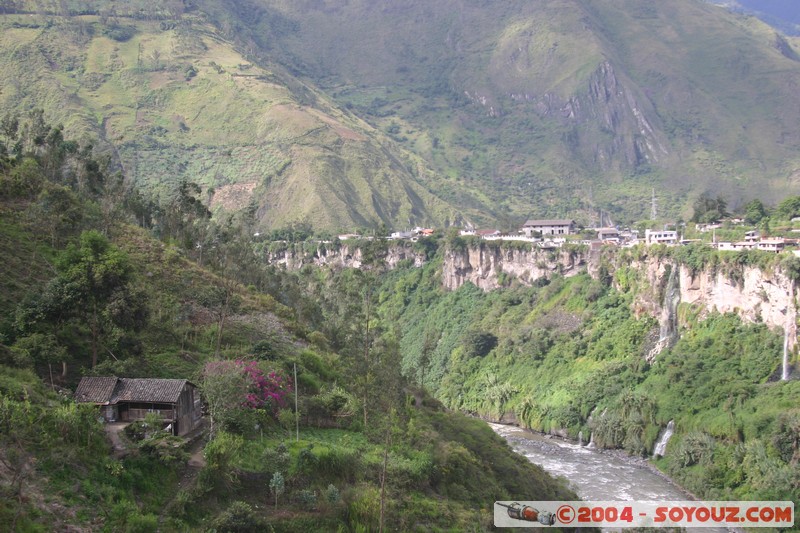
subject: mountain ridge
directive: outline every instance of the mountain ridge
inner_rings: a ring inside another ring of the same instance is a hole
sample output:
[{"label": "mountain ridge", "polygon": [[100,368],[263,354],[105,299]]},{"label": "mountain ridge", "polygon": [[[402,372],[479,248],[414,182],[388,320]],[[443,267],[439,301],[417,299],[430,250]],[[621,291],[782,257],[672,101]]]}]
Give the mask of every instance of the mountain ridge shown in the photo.
[{"label": "mountain ridge", "polygon": [[[49,13],[29,1],[26,15],[2,15],[8,30],[0,54],[8,75],[1,83],[18,93],[0,95],[0,112],[24,111],[38,105],[72,130],[102,137],[133,182],[163,197],[182,179],[195,179],[205,188],[211,207],[253,211],[260,227],[274,228],[302,221],[326,229],[494,223],[510,229],[529,216],[569,216],[591,224],[599,210],[622,222],[649,218],[651,191],[658,190],[660,218],[688,217],[692,200],[702,193],[725,194],[733,209],[756,196],[769,203],[800,190],[800,112],[791,102],[800,81],[798,44],[758,21],[697,0],[670,3],[618,1],[600,4],[578,0],[550,0],[542,3],[455,1],[432,5],[414,0],[397,3],[346,2],[204,1],[174,11],[140,0],[109,14],[107,2],[65,2],[65,14]],[[112,37],[123,28],[132,28],[132,35],[119,42]],[[86,53],[67,53],[79,43],[88,44]],[[40,43],[47,24],[60,26]]]}]

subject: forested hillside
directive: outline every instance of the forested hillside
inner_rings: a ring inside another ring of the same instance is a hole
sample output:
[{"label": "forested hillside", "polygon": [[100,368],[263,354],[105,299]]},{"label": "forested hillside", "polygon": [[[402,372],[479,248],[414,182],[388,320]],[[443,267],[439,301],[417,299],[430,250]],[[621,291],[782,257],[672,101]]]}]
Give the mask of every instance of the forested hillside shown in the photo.
[{"label": "forested hillside", "polygon": [[[241,217],[212,222],[194,183],[182,181],[163,210],[147,203],[88,146],[71,140],[39,115],[2,123],[7,140],[0,145],[0,257],[5,266],[0,282],[0,531],[92,530],[97,531],[238,531],[334,529],[489,529],[495,499],[574,499],[576,495],[516,454],[483,423],[449,411],[400,374],[399,334],[391,322],[376,313],[378,279],[373,272],[310,273],[316,284],[266,268],[250,243],[253,220]],[[207,407],[207,431],[184,438],[171,436],[157,416],[149,415],[111,438],[92,404],[76,404],[71,393],[81,376],[186,378],[198,385]],[[200,248],[195,246],[199,234],[209,239]]]},{"label": "forested hillside", "polygon": [[[680,329],[660,353],[653,352],[659,337],[659,323],[651,314],[634,314],[634,299],[648,286],[645,272],[629,267],[633,259],[621,251],[615,256],[619,269],[603,267],[594,279],[587,274],[565,278],[557,274],[528,288],[509,278],[507,288],[484,293],[469,282],[453,292],[441,288],[441,258],[420,269],[398,269],[385,277],[381,290],[381,313],[392,317],[404,332],[400,345],[405,376],[427,388],[448,407],[578,440],[579,433],[601,448],[622,449],[633,456],[650,456],[661,431],[672,419],[676,432],[656,464],[698,497],[726,500],[773,499],[799,501],[797,454],[800,381],[780,381],[784,333],[770,330],[764,323],[746,323],[734,313],[722,314],[681,302],[677,310]],[[710,251],[701,256],[696,249],[653,249],[669,264],[724,270],[735,284],[746,264],[758,255],[726,254]],[[780,268],[776,255],[760,254],[764,270]],[[664,299],[667,286],[651,288]],[[786,269],[796,264],[784,257]],[[648,254],[643,248],[633,254]]]}]

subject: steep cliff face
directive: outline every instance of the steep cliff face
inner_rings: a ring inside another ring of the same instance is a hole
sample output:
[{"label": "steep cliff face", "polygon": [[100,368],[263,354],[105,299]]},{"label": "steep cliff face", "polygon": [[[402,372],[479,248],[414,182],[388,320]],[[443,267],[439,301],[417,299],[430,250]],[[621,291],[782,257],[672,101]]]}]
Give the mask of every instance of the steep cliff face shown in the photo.
[{"label": "steep cliff face", "polygon": [[652,103],[636,91],[633,84],[627,82],[618,75],[610,61],[606,60],[601,63],[590,78],[587,92],[572,98],[564,105],[561,111],[564,116],[571,120],[575,129],[572,137],[575,149],[581,152],[588,163],[600,166],[605,169],[613,168],[615,162],[623,168],[636,168],[644,164],[655,164],[669,156],[668,142]]},{"label": "steep cliff face", "polygon": [[[762,322],[772,329],[777,329],[785,332],[789,349],[794,349],[797,342],[797,312],[795,287],[791,279],[779,268],[769,271],[750,266],[739,267],[735,276],[720,269],[713,270],[709,268],[696,272],[669,259],[650,257],[626,264],[639,280],[633,287],[623,287],[617,282],[617,290],[635,290],[633,309],[637,316],[649,315],[658,318],[661,327],[658,342],[650,356],[655,357],[677,337],[679,328],[677,309],[680,304],[688,304],[698,309],[701,320],[712,312],[735,313],[748,322]],[[445,252],[442,273],[442,285],[453,291],[469,281],[483,290],[493,290],[501,287],[513,278],[528,286],[541,278],[549,278],[555,273],[572,276],[586,269],[594,278],[598,277],[603,259],[600,254],[586,251],[503,249],[505,248],[483,244],[458,250],[449,249]],[[611,256],[611,263],[620,256]]]},{"label": "steep cliff face", "polygon": [[[339,247],[335,247],[321,243],[311,249],[301,243],[287,246],[283,249],[265,252],[265,259],[267,263],[285,268],[289,270],[298,270],[307,265],[312,265],[320,267],[326,266],[334,269],[353,268],[361,268],[364,263],[364,251],[357,245],[344,244]],[[426,261],[426,256],[424,252],[414,250],[405,243],[398,243],[388,246],[385,252],[381,253],[379,258],[387,269],[394,269],[401,261],[412,260],[414,267],[421,267]]]},{"label": "steep cliff face", "polygon": [[579,251],[531,249],[533,250],[509,249],[483,243],[458,250],[449,249],[445,251],[442,273],[442,285],[449,290],[455,290],[468,281],[483,290],[493,290],[503,286],[503,282],[514,278],[527,285],[541,278],[548,278],[557,272],[565,276],[576,275],[586,264],[586,254]]},{"label": "steep cliff face", "polygon": [[666,317],[665,305],[670,304],[665,290],[671,270],[677,269],[679,302],[699,308],[701,318],[714,311],[722,313],[734,312],[747,322],[762,322],[771,328],[783,330],[787,336],[789,348],[793,349],[797,341],[797,327],[794,283],[779,268],[771,272],[754,267],[744,266],[735,279],[721,271],[703,270],[694,273],[688,268],[659,258],[650,258],[631,263],[630,267],[639,273],[641,281],[634,303],[634,310],[638,315],[649,314],[656,317]]},{"label": "steep cliff face", "polygon": [[[683,303],[698,308],[700,319],[713,312],[735,313],[747,322],[762,322],[772,329],[785,331],[789,349],[794,349],[797,342],[797,315],[795,283],[779,268],[764,270],[751,266],[738,267],[734,276],[722,269],[695,271],[668,258],[648,257],[621,264],[621,255],[604,255],[584,249],[524,249],[483,242],[459,248],[444,249],[441,275],[443,288],[454,291],[469,281],[486,292],[508,285],[512,280],[528,285],[557,274],[570,277],[585,270],[597,279],[603,263],[611,270],[624,266],[632,272],[637,282],[624,284],[617,279],[616,288],[623,291],[634,290],[633,312],[638,316],[654,316],[661,324],[658,342],[651,354],[653,358],[673,340],[678,331],[677,306]],[[267,262],[293,270],[308,265],[335,268],[361,268],[364,263],[364,251],[357,245],[345,244],[337,247],[321,244],[309,250],[303,243],[265,253]],[[386,269],[396,268],[400,262],[409,261],[416,267],[422,267],[427,261],[425,251],[414,250],[412,243],[394,242],[379,255]]]}]

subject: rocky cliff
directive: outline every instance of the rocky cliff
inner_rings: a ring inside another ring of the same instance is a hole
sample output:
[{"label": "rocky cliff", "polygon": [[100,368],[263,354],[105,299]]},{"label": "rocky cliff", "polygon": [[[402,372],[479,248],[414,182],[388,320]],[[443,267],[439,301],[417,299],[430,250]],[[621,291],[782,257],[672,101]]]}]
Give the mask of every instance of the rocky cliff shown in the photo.
[{"label": "rocky cliff", "polygon": [[[302,243],[279,245],[273,243],[264,253],[266,262],[273,265],[281,266],[290,270],[298,270],[307,265],[312,265],[320,267],[326,266],[334,269],[351,268],[361,268],[365,260],[365,248],[359,244],[342,244],[337,246],[327,243]],[[376,258],[388,269],[396,268],[401,261],[409,261],[416,267],[422,266],[426,261],[426,254],[424,250],[415,250],[412,243],[400,242],[390,244],[386,247],[377,251]]]},{"label": "rocky cliff", "polygon": [[714,311],[722,313],[734,312],[747,322],[762,322],[772,329],[781,329],[787,336],[789,348],[793,349],[797,341],[797,309],[794,283],[779,266],[769,271],[750,266],[739,266],[735,273],[718,268],[707,268],[696,271],[668,259],[650,257],[629,263],[630,269],[636,272],[639,279],[634,302],[634,311],[639,315],[651,315],[659,318],[661,322],[671,319],[667,307],[669,303],[668,281],[672,270],[676,269],[676,295],[680,304],[689,304],[699,309],[701,319]]},{"label": "rocky cliff", "polygon": [[454,290],[469,281],[483,290],[493,290],[503,286],[515,279],[527,286],[539,279],[550,278],[555,272],[567,276],[576,275],[587,263],[587,253],[581,249],[528,249],[504,246],[493,243],[480,243],[480,244],[459,249],[450,248],[445,251],[442,272],[442,282],[444,287],[450,290]]},{"label": "rocky cliff", "polygon": [[[569,277],[585,270],[595,278],[599,277],[602,263],[610,273],[625,267],[634,281],[623,283],[615,276],[616,289],[635,292],[633,309],[637,316],[649,315],[658,318],[661,328],[659,342],[651,355],[655,357],[670,341],[669,336],[677,335],[679,317],[676,311],[680,303],[697,307],[701,318],[713,312],[736,313],[747,322],[762,322],[772,329],[779,329],[785,332],[790,350],[797,344],[797,310],[795,284],[778,265],[769,270],[751,266],[735,266],[731,269],[709,267],[695,271],[667,256],[645,256],[634,259],[623,253],[608,250],[602,254],[583,247],[555,249],[542,249],[491,242],[479,242],[456,247],[448,247],[444,250],[441,274],[443,287],[454,291],[469,281],[484,291],[494,290],[508,285],[515,280],[527,286],[557,274]],[[267,262],[290,269],[299,269],[307,265],[326,266],[334,268],[359,268],[364,264],[365,254],[360,244],[344,244],[337,247],[322,243],[310,247],[306,244],[287,245],[265,252]],[[390,270],[405,260],[419,268],[427,261],[426,252],[409,242],[393,242],[376,254]]]},{"label": "rocky cliff", "polygon": [[488,243],[483,243],[460,249],[449,249],[445,252],[442,273],[443,286],[452,291],[469,281],[483,290],[493,290],[506,285],[513,279],[527,285],[557,273],[567,276],[575,275],[585,269],[595,278],[599,277],[602,263],[612,272],[622,267],[627,267],[638,282],[624,285],[616,281],[617,290],[635,291],[634,312],[639,316],[649,315],[657,318],[661,326],[659,340],[652,355],[654,357],[675,338],[680,325],[677,309],[680,304],[687,304],[697,308],[701,319],[712,312],[735,313],[747,322],[762,322],[771,328],[785,332],[789,349],[793,349],[797,342],[797,309],[794,283],[778,265],[769,270],[753,266],[707,267],[696,272],[668,257],[649,256],[631,261],[626,254],[608,250],[603,254],[583,248],[572,250],[517,249]]}]

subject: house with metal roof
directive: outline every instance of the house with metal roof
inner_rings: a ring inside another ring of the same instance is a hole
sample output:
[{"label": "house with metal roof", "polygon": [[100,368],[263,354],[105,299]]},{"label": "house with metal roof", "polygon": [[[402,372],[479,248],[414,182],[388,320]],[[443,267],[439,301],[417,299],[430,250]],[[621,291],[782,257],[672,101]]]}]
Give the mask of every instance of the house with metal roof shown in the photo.
[{"label": "house with metal roof", "polygon": [[572,219],[553,219],[551,220],[527,220],[520,230],[529,238],[535,231],[542,236],[552,235],[563,236],[569,235],[574,233],[576,224]]},{"label": "house with metal roof", "polygon": [[141,420],[149,413],[156,413],[164,420],[170,422],[172,434],[184,435],[196,428],[202,416],[200,399],[194,384],[184,379],[129,378],[107,377],[83,377],[75,391],[75,400],[80,403],[93,403],[100,408],[103,418],[109,422],[121,421],[125,422]]}]

